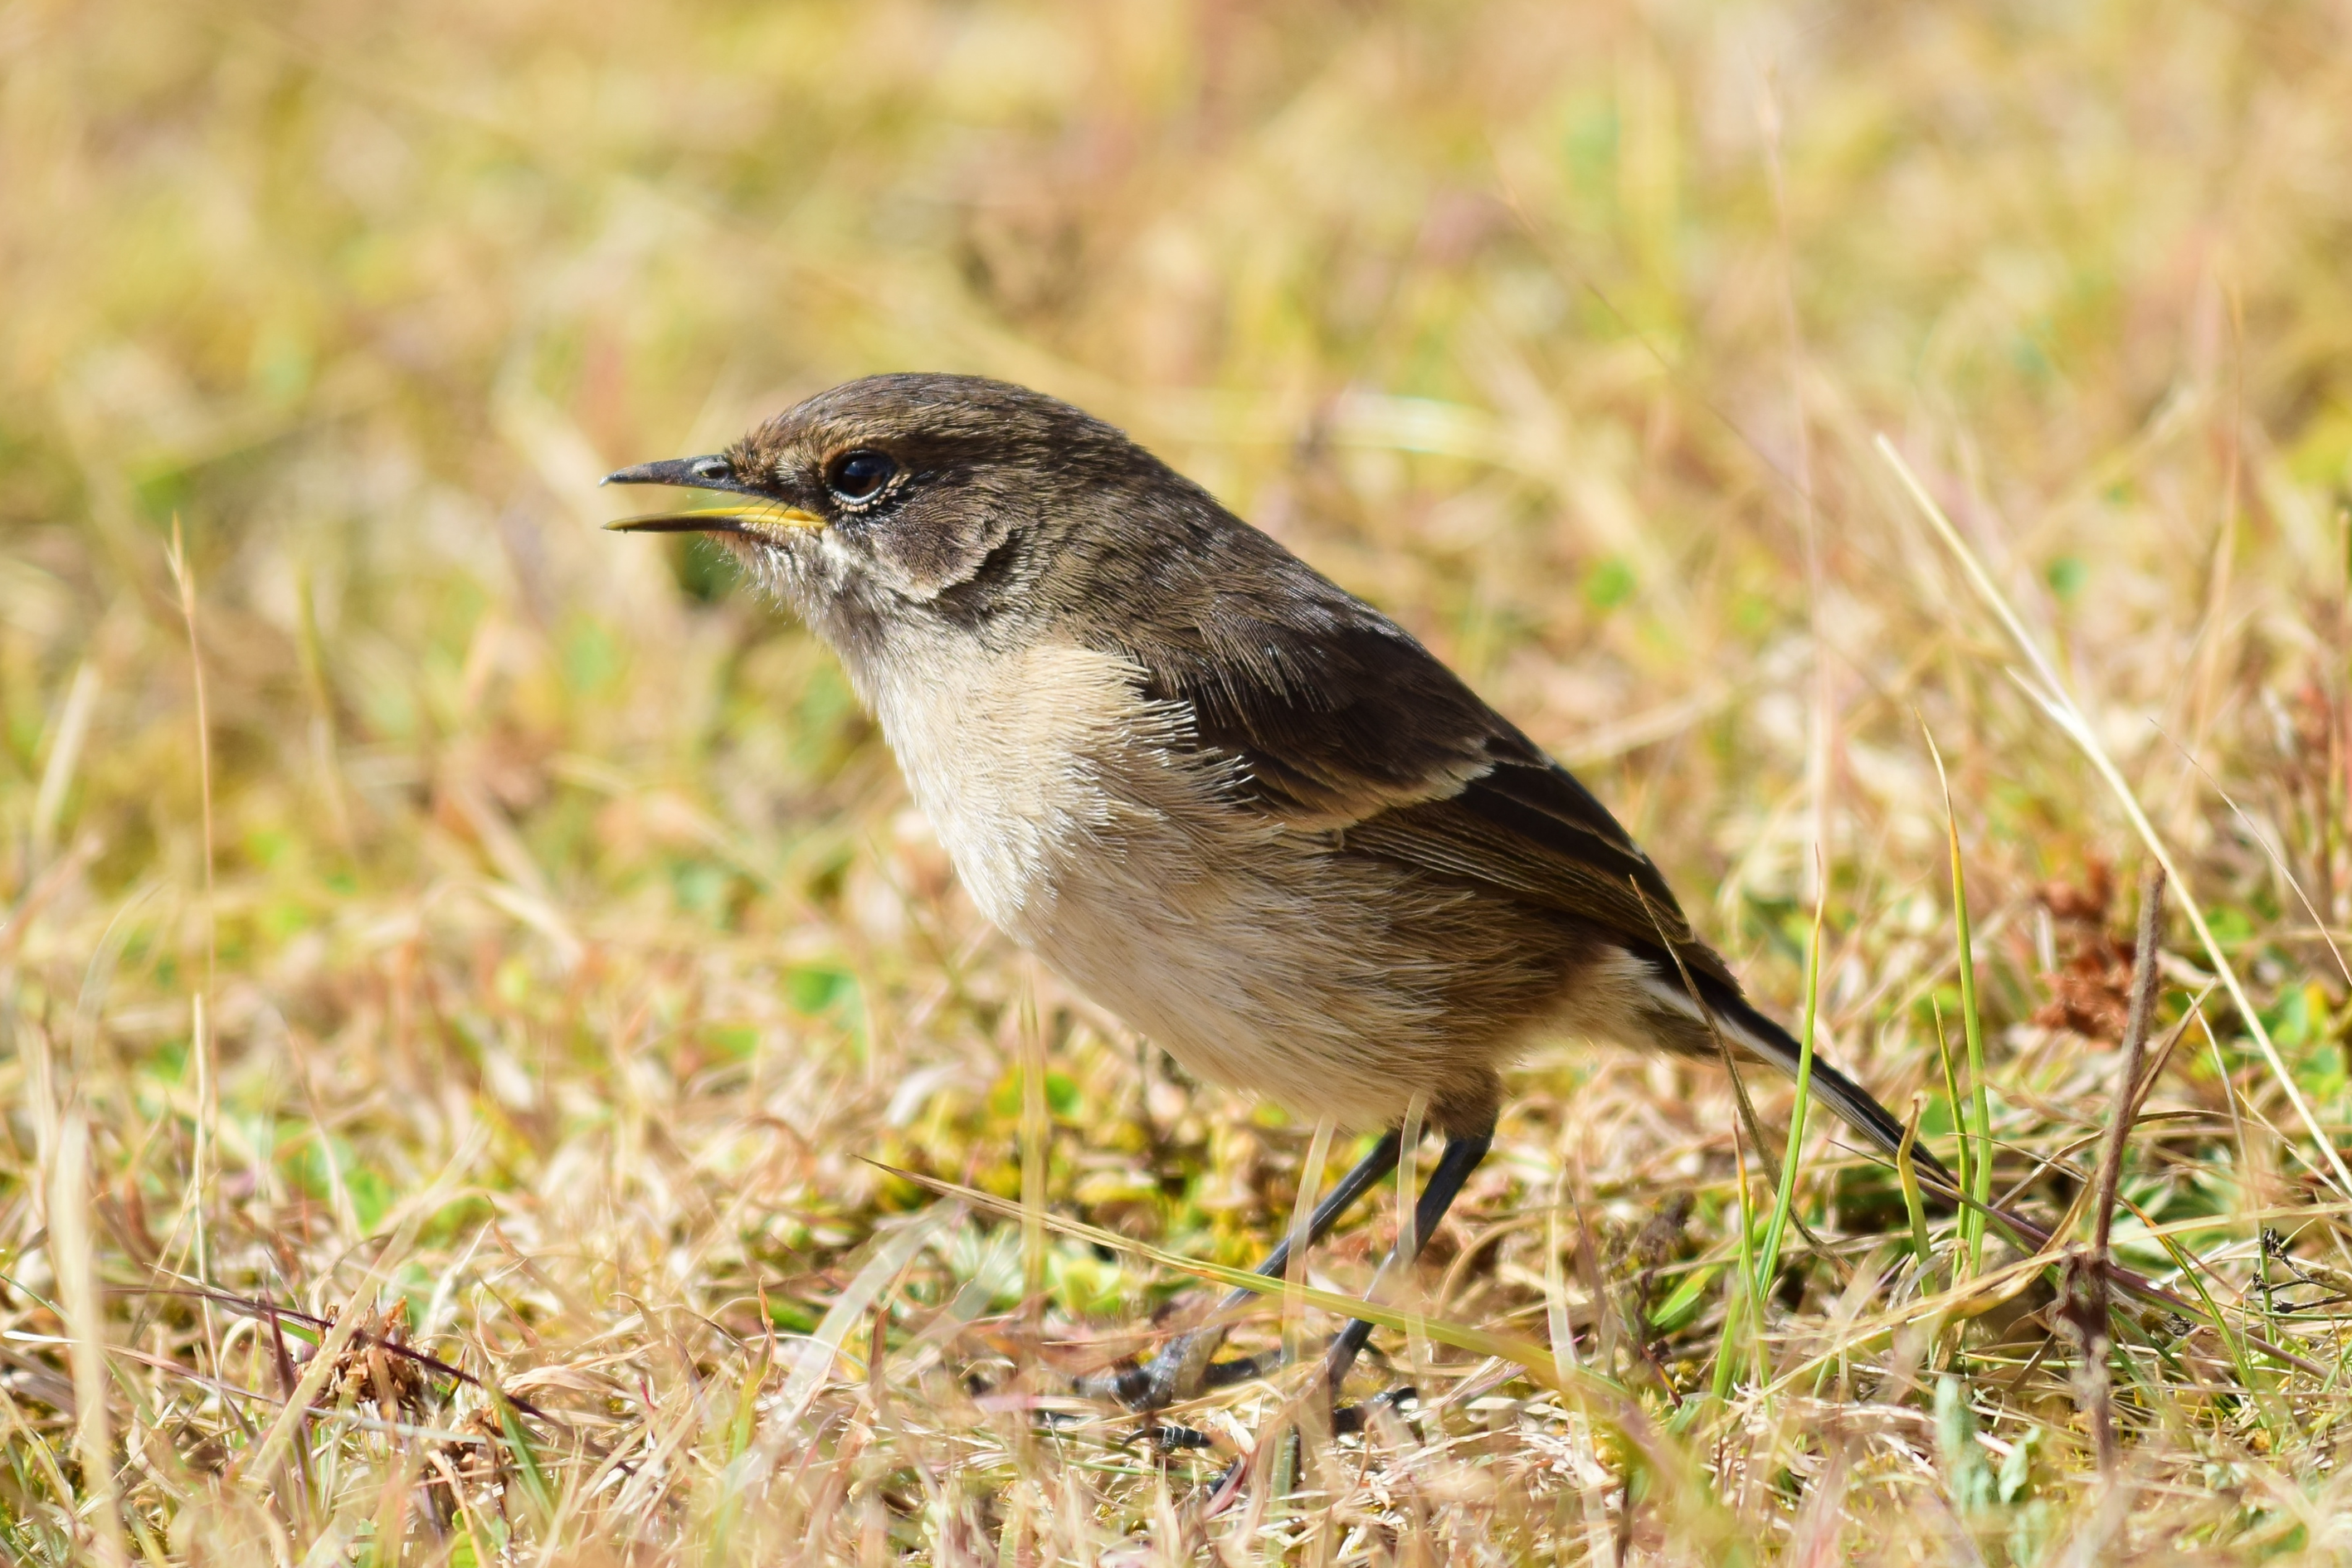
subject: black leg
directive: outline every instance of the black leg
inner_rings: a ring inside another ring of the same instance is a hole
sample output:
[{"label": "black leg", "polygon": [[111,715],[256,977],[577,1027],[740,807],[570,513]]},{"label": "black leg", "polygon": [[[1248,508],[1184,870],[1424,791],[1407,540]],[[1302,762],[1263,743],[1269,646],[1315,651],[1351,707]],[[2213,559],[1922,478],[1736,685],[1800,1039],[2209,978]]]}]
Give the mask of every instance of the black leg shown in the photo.
[{"label": "black leg", "polygon": [[[1422,1247],[1443,1219],[1465,1182],[1489,1151],[1492,1131],[1473,1137],[1449,1140],[1416,1205],[1412,1257],[1400,1259],[1402,1246],[1392,1251],[1381,1266],[1381,1274],[1417,1259]],[[1326,1379],[1335,1400],[1351,1365],[1372,1333],[1373,1324],[1360,1320],[1350,1321],[1332,1342],[1326,1360]]]},{"label": "black leg", "polygon": [[[1222,1342],[1230,1316],[1261,1293],[1236,1288],[1204,1325],[1173,1340],[1145,1365],[1130,1364],[1077,1381],[1081,1396],[1115,1399],[1135,1410],[1155,1410],[1195,1394],[1202,1387],[1221,1385],[1261,1374],[1256,1358],[1215,1364],[1210,1359]],[[1306,1245],[1313,1246],[1370,1190],[1394,1171],[1400,1157],[1400,1133],[1391,1130],[1339,1182],[1314,1210],[1307,1226]],[[1287,1235],[1254,1270],[1273,1277],[1286,1270],[1292,1240]]]},{"label": "black leg", "polygon": [[[1335,1224],[1368,1192],[1395,1170],[1401,1156],[1401,1134],[1393,1130],[1385,1134],[1371,1151],[1348,1172],[1310,1215],[1304,1241],[1310,1247],[1319,1242]],[[1265,1276],[1281,1275],[1287,1268],[1292,1238],[1288,1234],[1253,1271]],[[1223,1303],[1227,1309],[1239,1307],[1261,1293],[1237,1288]]]}]

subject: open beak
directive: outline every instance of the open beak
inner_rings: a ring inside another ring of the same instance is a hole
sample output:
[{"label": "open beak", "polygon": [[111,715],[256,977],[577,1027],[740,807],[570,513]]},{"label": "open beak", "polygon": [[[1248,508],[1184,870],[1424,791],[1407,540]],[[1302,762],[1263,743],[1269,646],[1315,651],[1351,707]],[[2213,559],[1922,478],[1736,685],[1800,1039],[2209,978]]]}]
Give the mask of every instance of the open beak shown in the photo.
[{"label": "open beak", "polygon": [[656,484],[736,493],[755,498],[747,503],[672,510],[620,519],[604,524],[607,530],[624,531],[738,533],[758,538],[776,531],[823,527],[824,520],[802,509],[761,496],[759,491],[733,478],[723,458],[707,457],[665,460],[624,468],[605,477],[602,484]]},{"label": "open beak", "polygon": [[603,525],[607,531],[625,531],[735,533],[758,537],[783,530],[816,529],[823,526],[823,520],[800,509],[772,501],[752,505],[733,505],[640,515],[614,520]]}]

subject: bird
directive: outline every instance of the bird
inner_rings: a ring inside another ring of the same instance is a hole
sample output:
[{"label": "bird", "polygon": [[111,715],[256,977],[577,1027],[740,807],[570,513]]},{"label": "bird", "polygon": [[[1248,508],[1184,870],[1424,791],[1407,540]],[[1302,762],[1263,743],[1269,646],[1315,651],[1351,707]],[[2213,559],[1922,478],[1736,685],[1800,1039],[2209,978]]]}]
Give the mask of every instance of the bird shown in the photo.
[{"label": "bird", "polygon": [[[1379,1139],[1302,1227],[1309,1247],[1398,1165],[1412,1113],[1445,1140],[1386,1269],[1409,1267],[1492,1145],[1508,1065],[1537,1037],[1566,1034],[1687,1058],[1741,1057],[1796,1077],[1801,1050],[1692,925],[1654,863],[1595,795],[1390,616],[1343,589],[1111,425],[1055,397],[996,380],[941,373],[855,379],[805,399],[718,453],[625,467],[604,482],[721,491],[724,503],[621,519],[616,531],[704,532],[732,550],[751,581],[831,646],[978,909],[997,928],[1194,1074]],[[1217,1363],[1223,1313],[1151,1356],[1079,1381],[1080,1392],[1151,1412],[1265,1369],[1249,1358]],[[1810,1091],[1878,1152],[1897,1154],[1905,1126],[1861,1085],[1815,1055]],[[1358,1319],[1331,1341],[1321,1370],[1334,1401],[1372,1330]],[[1921,1173],[1948,1190],[1949,1174],[1924,1150],[1912,1152]],[[1258,1267],[1278,1275],[1291,1254],[1287,1237]]]}]

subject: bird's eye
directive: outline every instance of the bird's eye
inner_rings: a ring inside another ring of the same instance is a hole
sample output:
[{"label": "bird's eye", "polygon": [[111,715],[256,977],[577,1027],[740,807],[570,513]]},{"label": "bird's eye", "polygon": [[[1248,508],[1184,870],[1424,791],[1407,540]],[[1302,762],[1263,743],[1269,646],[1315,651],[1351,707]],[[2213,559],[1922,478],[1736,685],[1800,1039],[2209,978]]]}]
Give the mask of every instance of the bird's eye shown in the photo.
[{"label": "bird's eye", "polygon": [[858,448],[837,456],[827,465],[826,482],[828,489],[844,502],[868,501],[881,490],[898,472],[898,464],[889,456],[877,451]]}]

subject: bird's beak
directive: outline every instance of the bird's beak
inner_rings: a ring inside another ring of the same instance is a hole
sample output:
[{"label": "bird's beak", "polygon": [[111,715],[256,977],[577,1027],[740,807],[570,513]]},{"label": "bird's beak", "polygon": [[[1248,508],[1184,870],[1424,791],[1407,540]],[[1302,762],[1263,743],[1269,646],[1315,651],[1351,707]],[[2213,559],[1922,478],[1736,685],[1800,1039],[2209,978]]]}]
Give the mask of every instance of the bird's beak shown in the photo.
[{"label": "bird's beak", "polygon": [[784,531],[822,528],[824,520],[803,510],[772,501],[750,505],[731,505],[634,516],[605,522],[605,530],[622,531],[739,533],[757,537]]},{"label": "bird's beak", "polygon": [[605,477],[602,484],[656,484],[737,493],[756,498],[749,503],[674,510],[615,520],[604,525],[611,531],[670,532],[689,531],[737,533],[757,537],[773,532],[822,527],[824,520],[804,510],[761,496],[761,492],[733,478],[723,460],[709,457],[665,460],[624,468]]}]

